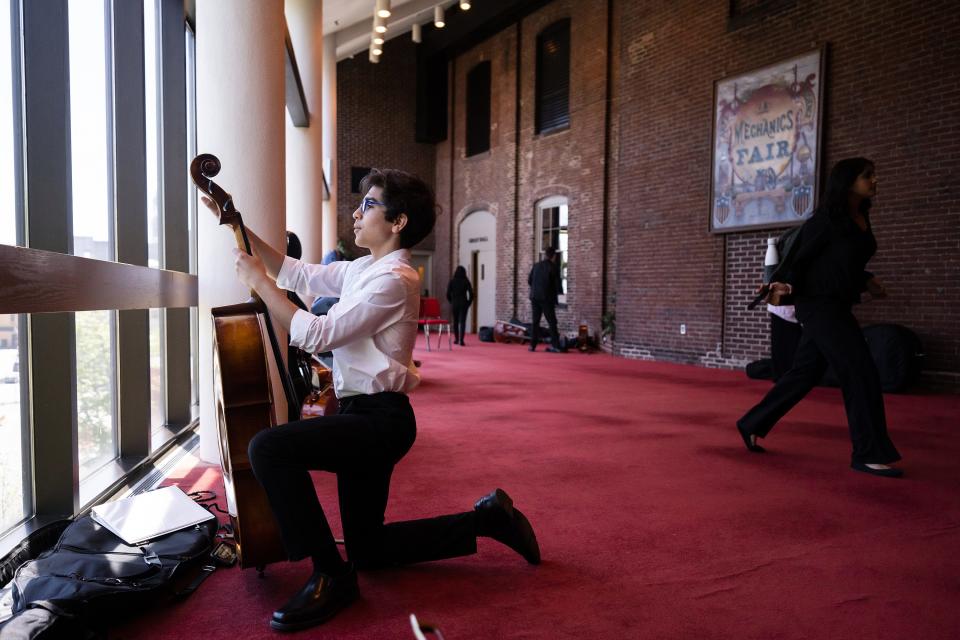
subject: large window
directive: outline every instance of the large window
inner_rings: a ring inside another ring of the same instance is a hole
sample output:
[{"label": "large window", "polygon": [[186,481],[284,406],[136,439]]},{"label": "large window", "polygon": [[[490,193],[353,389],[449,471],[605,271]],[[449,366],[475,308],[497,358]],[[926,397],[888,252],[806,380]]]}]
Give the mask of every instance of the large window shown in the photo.
[{"label": "large window", "polygon": [[[159,116],[160,112],[158,28],[158,0],[144,0],[144,66],[147,220],[148,266],[163,269],[162,250],[162,205],[160,191],[160,166],[159,139],[161,130]],[[162,309],[150,309],[149,315],[150,382],[151,396],[151,426],[153,435],[166,423],[164,355],[164,314]],[[151,437],[152,445],[162,444],[162,438]]]},{"label": "large window", "polygon": [[491,64],[488,60],[476,65],[467,75],[467,136],[466,155],[470,156],[490,150],[491,91]]},{"label": "large window", "polygon": [[537,37],[535,129],[537,133],[544,133],[568,127],[570,119],[569,110],[570,60],[570,19],[563,19],[544,29]]},{"label": "large window", "polygon": [[[187,136],[187,152],[189,159],[197,156],[196,80],[195,76],[196,66],[196,39],[194,33],[188,24],[185,30],[186,64]],[[199,313],[193,306],[190,311],[191,341],[190,361],[191,379],[191,417],[199,418],[199,363],[198,359],[199,347]],[[190,273],[197,274],[198,268],[198,190],[190,183],[188,187],[188,219],[190,254]]]},{"label": "large window", "polygon": [[556,196],[540,201],[537,206],[537,245],[538,255],[542,256],[547,247],[552,247],[558,254],[556,258],[560,274],[562,293],[559,297],[559,303],[566,303],[568,264],[568,203],[566,197]]},{"label": "large window", "polygon": [[[68,5],[69,35],[70,108],[73,250],[74,255],[103,260],[115,260],[112,209],[112,117],[110,88],[111,66],[107,24],[106,3],[86,0],[70,0]],[[109,311],[90,311],[76,314],[77,413],[80,478],[84,479],[117,456],[116,417],[116,313]]]},{"label": "large window", "polygon": [[26,435],[23,411],[25,404],[22,399],[26,394],[25,377],[25,361],[21,362],[20,329],[21,316],[14,314],[0,314],[0,440],[3,444],[3,454],[0,458],[0,535],[28,515],[29,495],[25,461],[29,459],[27,448],[29,441]]},{"label": "large window", "polygon": [[[21,339],[26,318],[20,315],[2,313],[0,317],[0,441],[3,447],[3,454],[0,458],[0,535],[29,515],[30,487],[28,472],[29,440],[25,410],[27,406],[26,365],[25,349]],[[13,52],[19,49],[17,33],[12,27],[11,3],[0,0],[0,244],[13,245],[22,244],[23,232],[20,182],[21,166],[19,137],[21,133],[20,118],[19,66]]]}]

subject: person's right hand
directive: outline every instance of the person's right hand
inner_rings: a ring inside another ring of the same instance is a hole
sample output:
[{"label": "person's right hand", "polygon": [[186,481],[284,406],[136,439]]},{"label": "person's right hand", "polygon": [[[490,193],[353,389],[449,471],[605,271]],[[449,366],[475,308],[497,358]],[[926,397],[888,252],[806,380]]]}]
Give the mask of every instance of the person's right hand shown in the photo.
[{"label": "person's right hand", "polygon": [[767,286],[769,287],[766,302],[773,305],[781,305],[784,298],[792,293],[792,288],[790,284],[776,282],[772,282]]}]

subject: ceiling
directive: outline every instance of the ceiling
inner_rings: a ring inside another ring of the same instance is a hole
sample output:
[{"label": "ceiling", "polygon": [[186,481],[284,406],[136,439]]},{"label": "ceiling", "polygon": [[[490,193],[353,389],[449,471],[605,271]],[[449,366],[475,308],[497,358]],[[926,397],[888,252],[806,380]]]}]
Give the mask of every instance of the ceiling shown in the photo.
[{"label": "ceiling", "polygon": [[[323,32],[325,38],[334,37],[336,44],[336,58],[341,60],[367,50],[370,43],[374,8],[374,0],[323,0]],[[456,0],[392,0],[391,6],[392,16],[387,19],[388,29],[386,36],[387,40],[409,33],[415,21],[425,25],[432,22],[434,5],[440,5],[447,9],[456,4]],[[479,0],[498,2],[500,0]]]}]

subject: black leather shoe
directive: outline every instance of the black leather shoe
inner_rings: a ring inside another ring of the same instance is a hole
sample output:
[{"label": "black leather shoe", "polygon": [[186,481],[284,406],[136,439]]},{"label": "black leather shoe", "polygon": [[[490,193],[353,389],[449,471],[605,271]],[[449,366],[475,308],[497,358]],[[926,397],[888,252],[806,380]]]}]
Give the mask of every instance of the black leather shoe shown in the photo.
[{"label": "black leather shoe", "polygon": [[740,434],[747,449],[752,452],[759,453],[765,453],[765,448],[756,444],[753,434],[747,433],[737,423],[737,429]]},{"label": "black leather shoe", "polygon": [[533,528],[524,514],[514,507],[512,499],[500,488],[478,500],[474,506],[478,520],[478,534],[490,537],[506,545],[521,555],[531,564],[539,564],[541,560],[539,546]]},{"label": "black leather shoe", "polygon": [[865,463],[853,462],[851,464],[851,468],[855,470],[883,477],[898,478],[903,476],[903,470],[898,468],[882,468],[878,469],[867,466]]},{"label": "black leather shoe", "polygon": [[342,576],[332,577],[319,572],[314,572],[303,587],[282,607],[273,613],[270,625],[273,629],[280,631],[294,631],[321,624],[354,602],[359,596],[356,568],[351,564]]}]

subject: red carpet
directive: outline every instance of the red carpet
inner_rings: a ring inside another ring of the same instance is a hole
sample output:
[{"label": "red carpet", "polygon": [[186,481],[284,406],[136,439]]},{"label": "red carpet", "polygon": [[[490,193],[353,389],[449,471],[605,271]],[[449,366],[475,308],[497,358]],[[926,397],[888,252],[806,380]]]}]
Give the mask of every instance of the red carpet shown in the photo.
[{"label": "red carpet", "polygon": [[[412,396],[419,422],[419,441],[395,471],[388,521],[469,509],[475,499],[500,485],[509,492],[537,529],[545,562],[535,568],[498,543],[481,539],[478,555],[359,576],[363,600],[328,623],[297,635],[312,638],[412,638],[407,620],[410,613],[439,626],[448,640],[508,638],[778,638],[960,638],[960,440],[957,436],[960,397],[953,395],[887,395],[886,400],[891,436],[905,458],[903,480],[877,478],[848,469],[850,448],[839,390],[819,388],[786,417],[766,441],[767,455],[746,453],[733,421],[770,387],[736,372],[617,359],[604,355],[530,353],[519,345],[482,344],[472,336],[467,348],[415,353],[423,362],[424,383]],[[307,578],[308,563],[270,565],[263,580],[253,570],[220,569],[186,602],[162,607],[112,632],[111,638],[278,638],[268,627],[269,615]],[[220,488],[217,468],[202,466],[184,470],[173,479],[186,489]],[[317,486],[335,529],[339,529],[333,478],[318,475]]]}]

